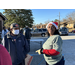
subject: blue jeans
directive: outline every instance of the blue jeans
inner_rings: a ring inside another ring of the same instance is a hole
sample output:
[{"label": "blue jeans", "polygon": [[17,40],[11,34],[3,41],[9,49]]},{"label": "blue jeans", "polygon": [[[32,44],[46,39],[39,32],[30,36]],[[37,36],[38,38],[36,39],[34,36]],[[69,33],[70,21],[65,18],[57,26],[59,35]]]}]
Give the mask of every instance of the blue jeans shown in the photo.
[{"label": "blue jeans", "polygon": [[[58,63],[54,64],[55,65],[64,65],[65,64],[64,55],[62,58]],[[47,63],[46,61],[46,65],[50,65]]]}]

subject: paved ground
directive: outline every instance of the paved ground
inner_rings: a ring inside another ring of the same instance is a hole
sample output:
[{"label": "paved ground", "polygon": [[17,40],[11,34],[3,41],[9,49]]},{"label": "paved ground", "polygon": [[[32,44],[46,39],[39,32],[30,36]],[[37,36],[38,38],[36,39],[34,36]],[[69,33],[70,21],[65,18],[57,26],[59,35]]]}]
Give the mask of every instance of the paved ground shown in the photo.
[{"label": "paved ground", "polygon": [[[62,49],[63,50],[62,53],[64,55],[65,59],[65,64],[68,65],[75,65],[75,57],[74,59],[75,53],[75,34],[71,33],[67,36],[61,36],[62,40],[63,40],[63,44]],[[29,54],[33,56],[33,61],[32,59],[31,65],[45,65],[45,61],[43,57],[43,55],[39,55],[36,53],[34,52],[39,49],[40,49],[40,44],[35,42],[30,42],[30,50]],[[45,37],[33,37],[30,39],[37,39],[35,38],[40,39],[44,39],[44,42],[42,44],[47,40],[47,36]]]}]

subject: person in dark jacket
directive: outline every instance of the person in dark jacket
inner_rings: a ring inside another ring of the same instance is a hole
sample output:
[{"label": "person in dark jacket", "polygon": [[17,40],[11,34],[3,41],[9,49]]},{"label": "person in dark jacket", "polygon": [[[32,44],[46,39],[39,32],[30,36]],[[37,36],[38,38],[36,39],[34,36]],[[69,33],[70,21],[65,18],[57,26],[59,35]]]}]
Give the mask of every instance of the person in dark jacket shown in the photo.
[{"label": "person in dark jacket", "polygon": [[26,56],[29,51],[29,46],[27,41],[24,36],[25,35],[20,34],[20,29],[18,28],[20,28],[18,24],[16,23],[12,23],[14,24],[11,24],[10,28],[10,32],[8,32],[8,34],[3,38],[2,43],[4,47],[5,45],[5,47],[8,51],[10,54],[12,60],[12,64],[15,65],[25,65],[25,60],[24,60]]},{"label": "person in dark jacket", "polygon": [[26,26],[25,37],[29,45],[30,48],[30,45],[31,33],[30,34],[31,31],[28,26]]}]

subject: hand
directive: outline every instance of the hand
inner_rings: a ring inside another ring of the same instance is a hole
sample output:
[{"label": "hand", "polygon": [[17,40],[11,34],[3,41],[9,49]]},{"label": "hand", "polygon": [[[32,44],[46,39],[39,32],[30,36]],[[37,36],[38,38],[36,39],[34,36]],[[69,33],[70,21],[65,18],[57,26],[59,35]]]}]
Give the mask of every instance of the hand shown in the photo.
[{"label": "hand", "polygon": [[37,52],[38,52],[39,56],[41,54],[40,50],[42,50],[40,49],[36,51]]}]

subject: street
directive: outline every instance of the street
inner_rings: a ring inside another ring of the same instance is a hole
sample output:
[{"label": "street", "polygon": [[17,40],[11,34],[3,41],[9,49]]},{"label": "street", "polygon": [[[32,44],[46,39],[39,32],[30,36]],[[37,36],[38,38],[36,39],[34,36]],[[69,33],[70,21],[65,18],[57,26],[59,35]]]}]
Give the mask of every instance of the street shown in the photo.
[{"label": "street", "polygon": [[[75,57],[74,59],[75,53],[75,34],[73,33],[69,33],[69,35],[67,36],[61,36],[61,37],[63,41],[62,49],[62,53],[65,58],[65,65],[75,65]],[[38,55],[35,51],[39,49],[40,49],[40,44],[37,42],[30,42],[30,50],[29,54],[34,57],[33,58],[33,59],[30,65],[45,65],[45,61],[43,57],[43,55]],[[33,37],[30,39],[44,39],[44,42],[42,44],[46,41],[48,37],[47,36],[45,37],[38,36],[40,37]]]}]

